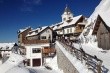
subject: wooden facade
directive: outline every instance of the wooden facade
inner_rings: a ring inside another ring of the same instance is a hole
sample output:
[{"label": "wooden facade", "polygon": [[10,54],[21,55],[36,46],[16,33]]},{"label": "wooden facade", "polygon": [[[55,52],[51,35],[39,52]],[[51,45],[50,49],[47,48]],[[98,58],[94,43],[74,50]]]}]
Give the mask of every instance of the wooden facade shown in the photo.
[{"label": "wooden facade", "polygon": [[74,33],[74,37],[75,35],[78,36],[82,33],[83,29],[84,31],[85,24],[83,23],[78,23],[76,27]]},{"label": "wooden facade", "polygon": [[26,40],[25,39],[24,44],[42,44],[49,43],[49,40]]},{"label": "wooden facade", "polygon": [[101,48],[105,50],[109,50],[110,48],[110,27],[108,27],[101,17],[102,16],[98,15],[96,23],[92,34],[97,36],[98,46],[100,48]]},{"label": "wooden facade", "polygon": [[43,51],[43,57],[46,57],[50,56],[51,57],[55,55],[56,50],[53,48],[48,47],[44,47],[42,53]]},{"label": "wooden facade", "polygon": [[[66,36],[71,38],[74,37],[78,37],[83,30],[85,26],[86,22],[85,24],[85,18],[82,14],[79,19],[78,17],[78,20],[73,24],[74,23],[69,24],[70,23],[70,21],[67,26],[62,26],[64,27],[54,30],[57,32],[58,36]],[[71,20],[74,21],[74,20],[75,19]],[[60,24],[63,25],[63,23]],[[59,24],[59,26],[60,26],[60,25]],[[75,29],[75,30],[74,31],[74,29]]]},{"label": "wooden facade", "polygon": [[21,44],[24,42],[25,42],[26,38],[26,36],[29,32],[30,30],[31,32],[31,27],[22,32],[18,32],[18,43]]}]

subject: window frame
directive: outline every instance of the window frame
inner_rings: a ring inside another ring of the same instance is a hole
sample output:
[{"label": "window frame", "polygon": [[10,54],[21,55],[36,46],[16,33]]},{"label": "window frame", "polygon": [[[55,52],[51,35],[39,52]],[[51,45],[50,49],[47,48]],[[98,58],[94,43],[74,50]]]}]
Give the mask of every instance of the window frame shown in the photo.
[{"label": "window frame", "polygon": [[41,53],[41,48],[32,48],[32,53]]}]

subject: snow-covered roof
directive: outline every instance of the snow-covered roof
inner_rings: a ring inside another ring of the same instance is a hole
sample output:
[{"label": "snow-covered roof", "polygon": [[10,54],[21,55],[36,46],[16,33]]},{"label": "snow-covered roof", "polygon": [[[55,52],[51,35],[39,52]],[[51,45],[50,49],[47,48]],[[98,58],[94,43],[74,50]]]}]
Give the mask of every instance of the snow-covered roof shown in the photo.
[{"label": "snow-covered roof", "polygon": [[0,43],[0,50],[11,50],[15,43]]},{"label": "snow-covered roof", "polygon": [[[33,29],[35,30],[29,31],[32,33],[28,33],[27,36],[27,37],[36,35],[40,33],[42,31],[48,27],[49,26],[42,26],[44,27]],[[36,31],[37,31],[37,32],[36,33]]]},{"label": "snow-covered roof", "polygon": [[110,27],[110,10],[104,13],[101,13],[99,14],[103,20],[106,24],[106,25]]},{"label": "snow-covered roof", "polygon": [[32,27],[29,27],[31,26],[27,27],[23,29],[19,29],[19,31],[17,32],[21,33],[30,28]]},{"label": "snow-covered roof", "polygon": [[69,26],[75,24],[82,16],[83,15],[78,15],[80,16],[73,17],[72,21],[68,23],[69,22],[62,22],[58,23],[54,26],[53,30],[60,29],[63,27]]},{"label": "snow-covered roof", "polygon": [[77,24],[81,25],[86,25],[86,23],[84,22],[81,22]]},{"label": "snow-covered roof", "polygon": [[[7,61],[0,65],[0,73],[29,73],[29,71],[25,69],[23,69],[25,68],[21,66],[22,63],[25,58],[23,56],[16,54],[12,53]],[[19,67],[18,68],[18,66],[19,66]],[[21,70],[21,68],[22,68],[22,69]],[[13,69],[13,70],[12,71],[12,69]]]},{"label": "snow-covered roof", "polygon": [[[103,19],[106,24],[106,25],[110,26],[109,21],[110,23],[110,18],[109,20],[110,14],[109,16],[110,10],[110,0],[101,0],[101,1],[97,7],[96,7],[94,11],[89,18],[88,17],[87,23],[84,30],[83,31],[79,37],[83,37],[83,35],[86,31],[87,33],[88,32],[88,33],[89,34],[85,36],[88,37],[92,35],[93,29],[91,29],[91,27],[94,28],[96,20],[98,16],[99,15],[100,15],[102,19]],[[89,28],[90,31],[89,32],[88,31]],[[90,27],[88,27],[88,26],[89,26]]]}]

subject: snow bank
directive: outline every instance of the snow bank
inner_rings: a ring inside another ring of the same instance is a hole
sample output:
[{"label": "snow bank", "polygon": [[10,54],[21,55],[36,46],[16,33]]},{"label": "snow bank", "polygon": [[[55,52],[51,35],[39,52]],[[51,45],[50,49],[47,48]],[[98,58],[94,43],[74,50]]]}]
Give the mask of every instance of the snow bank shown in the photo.
[{"label": "snow bank", "polygon": [[28,73],[28,71],[22,67],[22,69],[20,68],[22,63],[24,59],[25,58],[20,55],[12,53],[9,58],[6,62],[0,65],[0,73],[25,73],[23,72]]},{"label": "snow bank", "polygon": [[58,72],[59,73],[63,73],[63,70],[61,70],[58,68],[57,57],[56,55],[54,58],[46,58],[46,65],[52,68],[52,70],[54,70]]},{"label": "snow bank", "polygon": [[59,71],[53,70],[49,70],[42,66],[40,67],[28,68],[30,72],[31,73],[64,73]]},{"label": "snow bank", "polygon": [[[108,51],[105,50],[105,51],[97,47],[97,43],[89,43],[87,44],[82,44],[82,47],[85,52],[91,55],[96,55],[97,57],[98,58],[102,60],[103,61],[102,65],[102,69],[104,69],[104,73],[110,73],[110,50]],[[79,49],[79,44],[74,44],[74,47]]]}]

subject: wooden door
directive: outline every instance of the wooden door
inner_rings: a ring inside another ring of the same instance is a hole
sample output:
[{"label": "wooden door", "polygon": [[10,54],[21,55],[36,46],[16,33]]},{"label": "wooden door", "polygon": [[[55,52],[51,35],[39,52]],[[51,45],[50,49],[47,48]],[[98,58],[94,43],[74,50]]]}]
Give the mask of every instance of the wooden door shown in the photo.
[{"label": "wooden door", "polygon": [[41,66],[41,59],[34,59],[32,60],[33,64],[33,67],[37,66]]}]

